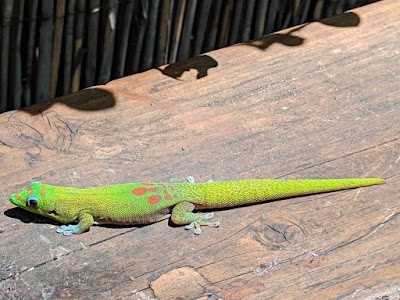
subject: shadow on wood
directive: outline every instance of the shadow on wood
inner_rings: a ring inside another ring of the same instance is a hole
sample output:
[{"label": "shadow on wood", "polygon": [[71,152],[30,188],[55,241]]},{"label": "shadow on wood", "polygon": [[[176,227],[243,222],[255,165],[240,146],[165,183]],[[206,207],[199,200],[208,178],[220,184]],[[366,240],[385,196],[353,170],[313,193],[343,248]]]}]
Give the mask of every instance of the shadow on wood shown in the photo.
[{"label": "shadow on wood", "polygon": [[[255,41],[252,41],[248,43],[244,43],[244,45],[255,46],[261,50],[265,50],[274,43],[278,43],[283,45],[292,47],[299,46],[304,43],[305,39],[299,36],[291,35],[295,32],[297,32],[313,23],[306,23],[306,24],[298,26],[283,33],[277,33],[266,36]],[[344,14],[325,19],[317,21],[323,24],[335,27],[357,27],[360,23],[360,18],[355,12],[349,12]]]},{"label": "shadow on wood", "polygon": [[102,110],[109,109],[115,106],[116,102],[114,97],[111,92],[108,91],[99,87],[93,87],[62,97],[51,100],[46,103],[42,103],[25,108],[20,109],[32,115],[36,115],[41,113],[45,111],[57,103],[60,103],[71,108],[86,111],[97,111]]},{"label": "shadow on wood", "polygon": [[183,73],[192,69],[198,70],[197,79],[200,79],[208,75],[208,70],[212,68],[216,68],[218,66],[218,62],[214,59],[207,55],[200,55],[202,56],[195,57],[184,61],[171,64],[167,66],[163,69],[157,68],[163,74],[172,78],[177,79],[181,77]]}]

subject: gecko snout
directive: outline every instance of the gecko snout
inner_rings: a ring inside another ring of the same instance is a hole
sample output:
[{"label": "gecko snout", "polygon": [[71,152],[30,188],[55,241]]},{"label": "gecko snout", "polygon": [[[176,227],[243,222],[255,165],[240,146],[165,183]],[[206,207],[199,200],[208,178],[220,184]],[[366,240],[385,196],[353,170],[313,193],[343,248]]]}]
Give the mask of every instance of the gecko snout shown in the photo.
[{"label": "gecko snout", "polygon": [[9,199],[13,204],[18,205],[19,202],[17,198],[15,193],[14,193],[10,195]]}]

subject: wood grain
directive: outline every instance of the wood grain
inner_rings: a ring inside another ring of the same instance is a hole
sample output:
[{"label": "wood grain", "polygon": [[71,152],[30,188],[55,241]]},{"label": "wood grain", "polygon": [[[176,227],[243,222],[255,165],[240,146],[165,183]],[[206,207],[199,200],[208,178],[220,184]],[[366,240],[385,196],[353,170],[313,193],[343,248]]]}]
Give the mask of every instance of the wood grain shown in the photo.
[{"label": "wood grain", "polygon": [[[0,299],[339,299],[395,299],[400,297],[400,245],[399,124],[400,108],[399,85],[399,1],[388,0],[363,7],[341,16],[291,29],[250,43],[237,45],[209,53],[200,69],[198,59],[189,59],[185,65],[169,66],[168,76],[159,70],[153,70],[118,80],[23,110],[0,114],[0,211]],[[173,225],[166,220],[143,227],[92,227],[89,233],[66,238],[55,233],[56,223],[12,207],[8,195],[35,180],[61,185],[83,187],[142,180],[162,181],[193,175],[198,181],[249,178],[315,178],[380,176],[388,179],[385,185],[278,201],[215,212],[221,225],[218,229],[206,228],[200,237]]]}]

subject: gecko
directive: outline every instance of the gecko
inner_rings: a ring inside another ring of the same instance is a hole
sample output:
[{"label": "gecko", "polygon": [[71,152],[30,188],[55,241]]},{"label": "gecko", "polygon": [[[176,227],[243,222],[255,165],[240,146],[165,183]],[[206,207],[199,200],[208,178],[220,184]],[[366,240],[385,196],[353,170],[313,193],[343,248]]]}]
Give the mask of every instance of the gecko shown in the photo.
[{"label": "gecko", "polygon": [[174,181],[163,183],[138,182],[87,188],[64,187],[36,182],[31,183],[28,188],[10,195],[10,201],[15,205],[23,209],[55,220],[63,224],[56,231],[66,236],[86,232],[94,224],[146,224],[155,222],[165,218],[171,213],[171,221],[177,225],[184,225],[186,229],[193,229],[195,234],[201,234],[201,226],[219,227],[219,222],[210,219],[215,215],[211,212],[198,213],[197,210],[234,207],[280,199],[368,186],[384,183],[384,179],[378,178],[307,179],[295,179],[291,180],[277,179],[252,179],[199,183],[195,183],[192,177],[188,177],[188,181]]}]

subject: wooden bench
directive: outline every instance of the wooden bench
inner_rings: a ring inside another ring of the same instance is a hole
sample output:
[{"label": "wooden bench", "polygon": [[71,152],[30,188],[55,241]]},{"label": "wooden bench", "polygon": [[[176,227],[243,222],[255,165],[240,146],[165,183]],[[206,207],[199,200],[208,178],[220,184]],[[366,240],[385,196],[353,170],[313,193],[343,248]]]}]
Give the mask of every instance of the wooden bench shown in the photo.
[{"label": "wooden bench", "polygon": [[[252,42],[214,51],[182,63],[134,75],[23,110],[0,114],[0,211],[0,299],[356,299],[400,299],[400,191],[399,176],[400,156],[400,75],[399,0],[388,0],[363,7],[339,16],[290,29]],[[94,226],[88,233],[67,237],[57,234],[55,222],[14,208],[7,196],[37,180],[58,185],[84,187],[135,181],[167,181],[172,177],[185,179],[190,174],[198,181],[252,178],[293,178],[384,177],[388,182],[384,185],[277,201],[215,212],[222,225],[218,228],[205,228],[200,236],[171,225],[167,220],[143,227]]]}]

